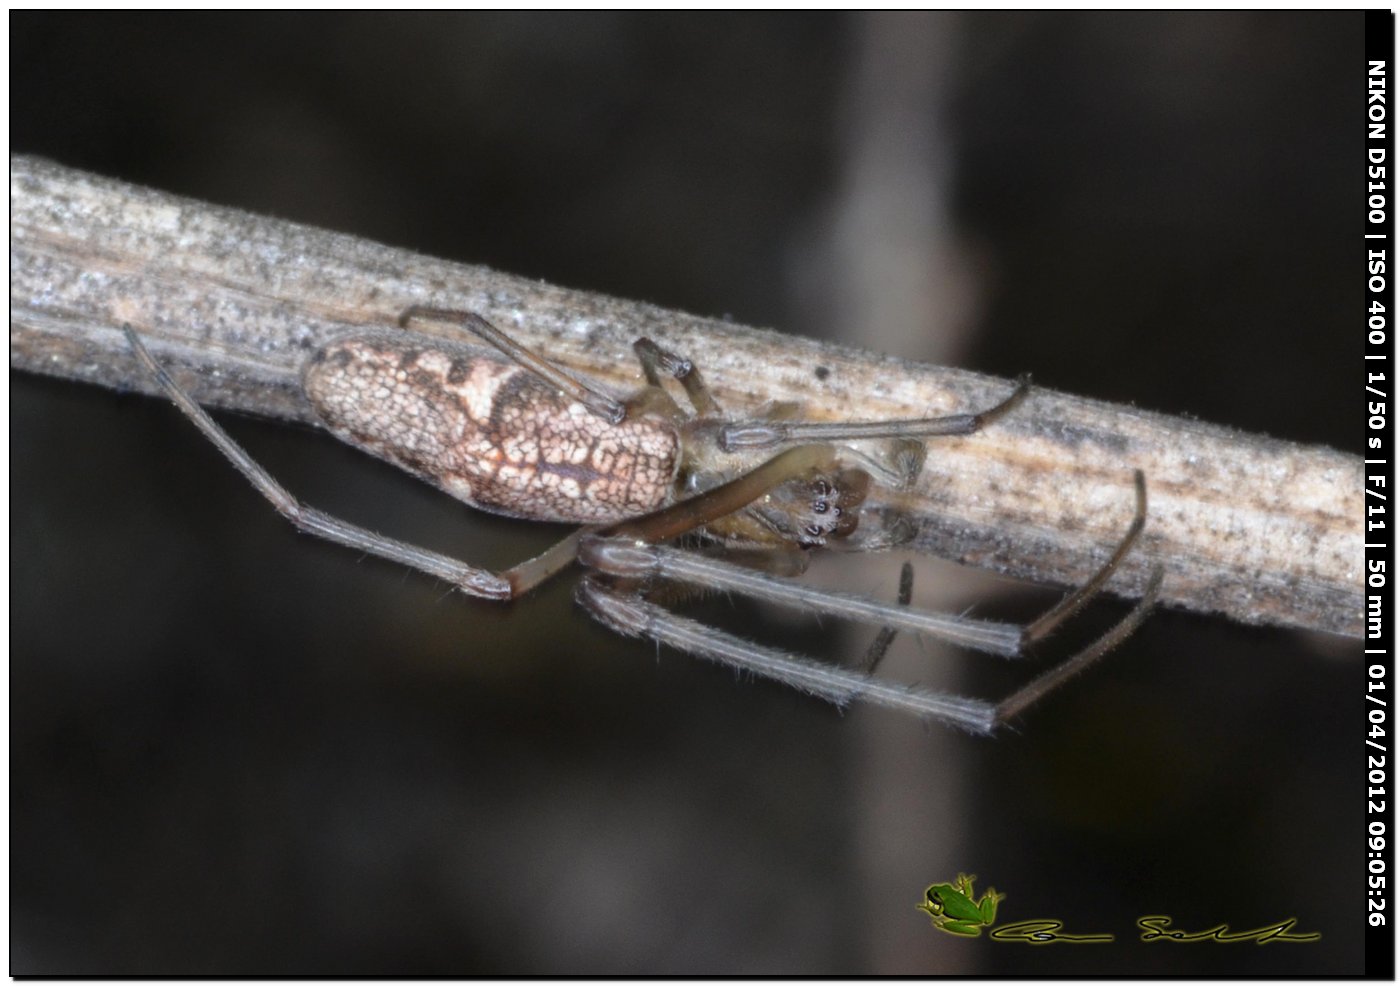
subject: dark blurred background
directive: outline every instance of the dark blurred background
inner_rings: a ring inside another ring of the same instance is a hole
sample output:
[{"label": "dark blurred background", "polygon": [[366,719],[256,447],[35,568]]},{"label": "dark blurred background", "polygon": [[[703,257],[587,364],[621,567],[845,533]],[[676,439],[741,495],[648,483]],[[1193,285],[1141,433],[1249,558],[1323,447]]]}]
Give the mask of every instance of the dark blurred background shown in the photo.
[{"label": "dark blurred background", "polygon": [[[1361,970],[1362,787],[1359,643],[1165,611],[1101,667],[993,742],[976,740],[874,710],[847,712],[603,630],[573,609],[567,579],[510,608],[450,598],[438,584],[293,533],[166,403],[18,374],[11,379],[11,972],[60,974],[965,973],[1339,974]],[[552,281],[1007,376],[1030,370],[1043,385],[1305,442],[1356,450],[1363,20],[1359,13],[796,15],[121,15],[11,13],[11,147],[140,184]],[[497,567],[541,549],[561,532],[474,514],[321,434],[224,415],[238,439],[307,501],[375,528]],[[1006,893],[1001,919],[1062,918],[1071,932],[1114,932],[1115,945],[1035,948],[941,935],[915,907],[926,887],[964,871]],[[921,561],[916,602],[1024,620],[1058,595]],[[721,599],[694,611],[734,629],[829,657],[858,652],[866,637]],[[896,673],[986,696],[1003,695],[1028,673],[904,640],[890,660]],[[1185,929],[1252,928],[1295,916],[1317,944],[1140,944],[1132,922],[1165,913]],[[892,596],[900,558],[828,559],[814,578]],[[1063,652],[1123,612],[1108,600],[1049,650]]]}]

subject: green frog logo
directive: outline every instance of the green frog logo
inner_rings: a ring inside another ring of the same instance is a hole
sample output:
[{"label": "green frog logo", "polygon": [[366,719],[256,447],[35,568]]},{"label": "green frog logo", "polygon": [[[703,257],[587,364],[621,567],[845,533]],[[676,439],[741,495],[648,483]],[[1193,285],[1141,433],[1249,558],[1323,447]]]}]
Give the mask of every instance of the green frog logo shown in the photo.
[{"label": "green frog logo", "polygon": [[948,933],[963,936],[979,936],[984,928],[990,927],[995,920],[998,902],[1006,896],[989,887],[980,900],[976,900],[972,884],[976,877],[960,874],[954,883],[937,883],[926,888],[925,901],[916,906],[928,915],[936,928]]}]

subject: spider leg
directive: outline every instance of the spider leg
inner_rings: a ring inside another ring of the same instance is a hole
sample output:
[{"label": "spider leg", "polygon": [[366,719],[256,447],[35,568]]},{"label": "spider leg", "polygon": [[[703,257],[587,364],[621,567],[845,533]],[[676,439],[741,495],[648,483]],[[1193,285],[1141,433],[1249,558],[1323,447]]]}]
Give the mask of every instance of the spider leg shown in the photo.
[{"label": "spider leg", "polygon": [[699,371],[691,360],[664,349],[648,338],[644,337],[634,342],[634,348],[649,383],[656,388],[661,386],[659,374],[664,373],[680,382],[697,414],[703,417],[719,417],[723,412],[703,381]]},{"label": "spider leg", "polygon": [[[1154,607],[1164,573],[1155,566],[1143,596],[1131,612],[1093,643],[996,704],[884,682],[870,675],[898,629],[910,630],[1006,657],[1017,657],[1080,609],[1099,592],[1137,542],[1145,523],[1147,504],[1145,476],[1135,471],[1135,517],[1112,554],[1088,581],[1027,627],[915,610],[908,605],[913,573],[902,573],[899,602],[893,605],[850,594],[819,590],[663,544],[646,543],[645,537],[674,531],[677,507],[580,538],[578,558],[591,572],[580,585],[577,599],[600,621],[624,634],[644,637],[784,683],[842,706],[853,699],[895,708],[984,735],[1018,715],[1105,656],[1138,628]],[[658,580],[726,589],[767,601],[874,624],[883,628],[868,652],[863,670],[835,667],[750,642],[680,616],[644,598],[645,587]],[[782,476],[803,451],[818,457],[827,446],[803,446],[777,456],[749,476],[771,467],[773,474]],[[733,506],[740,493],[720,488],[678,506],[692,505],[691,521],[713,496],[715,509]]]},{"label": "spider leg", "polygon": [[421,571],[448,582],[470,596],[502,600],[515,598],[554,575],[576,559],[579,531],[543,553],[500,574],[476,568],[442,554],[378,534],[302,504],[282,486],[219,426],[169,375],[153,357],[130,326],[122,326],[131,347],[165,393],[273,507],[301,531]]},{"label": "spider leg", "polygon": [[[856,665],[856,669],[867,674],[872,673],[883,659],[899,631],[889,626],[882,626],[860,662]],[[914,575],[914,570],[911,562],[905,561],[902,566],[897,601],[897,605],[908,608],[911,600]]]},{"label": "spider leg", "polygon": [[1025,399],[1031,387],[1029,375],[1022,375],[1013,393],[995,406],[977,413],[956,414],[931,418],[865,422],[809,422],[753,421],[733,422],[720,429],[719,444],[726,451],[773,448],[778,445],[797,442],[843,442],[872,439],[970,435],[1005,415]]},{"label": "spider leg", "polygon": [[[815,588],[734,566],[721,560],[661,544],[645,544],[648,518],[585,535],[579,545],[579,559],[587,567],[622,579],[673,579],[736,592],[761,600],[874,625],[915,632],[1008,659],[1022,657],[1030,645],[1044,638],[1098,594],[1135,544],[1145,524],[1147,502],[1145,478],[1139,470],[1135,474],[1136,509],[1134,518],[1115,550],[1092,577],[1037,620],[1026,627],[893,605],[853,594]],[[709,494],[705,494],[650,516],[658,517],[687,505],[700,510]],[[802,446],[777,457],[747,476],[751,477],[788,456],[819,446]],[[712,494],[726,490],[720,486]]]},{"label": "spider leg", "polygon": [[1147,510],[1147,497],[1145,476],[1141,470],[1135,470],[1134,477],[1136,507],[1134,517],[1127,531],[1111,556],[1089,580],[1068,595],[1049,611],[1025,628],[1025,641],[1028,645],[1049,635],[1056,627],[1082,609],[1102,588],[1135,544],[1145,525]]},{"label": "spider leg", "polygon": [[598,621],[624,635],[652,639],[686,653],[706,658],[777,682],[843,707],[852,701],[861,701],[905,712],[981,734],[988,734],[996,727],[996,707],[986,702],[887,682],[864,673],[824,663],[754,643],[678,615],[643,598],[639,593],[607,585],[600,576],[588,575],[580,582],[576,599]]},{"label": "spider leg", "polygon": [[593,533],[581,539],[578,558],[585,567],[622,579],[642,581],[659,578],[682,581],[739,593],[751,598],[877,626],[914,632],[1003,657],[1021,657],[1023,631],[1019,625],[982,620],[900,606],[852,594],[820,589],[730,565],[723,561],[668,546],[643,544]]},{"label": "spider leg", "polygon": [[783,482],[804,474],[814,467],[831,465],[836,459],[836,449],[829,445],[816,444],[800,446],[783,451],[744,475],[700,494],[638,518],[613,525],[601,533],[620,541],[665,542],[742,509]]},{"label": "spider leg", "polygon": [[[703,545],[689,546],[690,551],[712,557],[721,553],[728,563],[786,578],[797,578],[806,572],[810,558],[809,554],[798,549],[774,548],[732,548],[721,545]],[[651,602],[670,607],[711,594],[715,591],[711,587],[691,582],[663,581],[646,585],[645,596]]]},{"label": "spider leg", "polygon": [[466,311],[416,305],[404,310],[399,317],[399,325],[406,328],[410,322],[416,319],[454,323],[474,333],[512,359],[582,404],[597,416],[613,424],[621,422],[628,415],[625,405],[610,396],[592,388],[536,353],[522,346],[477,313]]},{"label": "spider leg", "polygon": [[1148,616],[1155,603],[1164,574],[1161,565],[1154,567],[1141,600],[1127,616],[1096,641],[1077,654],[1048,670],[996,705],[996,720],[999,725],[1020,714],[1044,697],[1095,663],[1133,633]]},{"label": "spider leg", "polygon": [[1131,612],[1095,643],[998,703],[888,682],[863,672],[827,664],[752,642],[678,615],[645,599],[635,585],[610,586],[601,575],[587,574],[580,583],[576,598],[599,622],[624,635],[651,639],[686,653],[712,660],[780,683],[843,707],[854,701],[883,706],[984,736],[991,733],[1091,665],[1137,629],[1153,609],[1162,575],[1160,567],[1155,569],[1145,594]]}]

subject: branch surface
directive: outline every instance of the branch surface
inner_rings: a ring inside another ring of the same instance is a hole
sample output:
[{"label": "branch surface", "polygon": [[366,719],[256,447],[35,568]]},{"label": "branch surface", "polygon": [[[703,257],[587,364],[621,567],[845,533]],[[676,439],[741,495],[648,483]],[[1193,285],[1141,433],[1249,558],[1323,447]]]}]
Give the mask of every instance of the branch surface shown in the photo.
[{"label": "branch surface", "polygon": [[[630,344],[643,334],[693,359],[724,406],[738,412],[771,400],[800,402],[813,420],[913,418],[988,407],[1009,393],[1012,382],[665,310],[648,304],[577,291],[141,188],[24,156],[11,158],[11,367],[116,388],[155,392],[119,333],[124,322],[143,333],[152,352],[201,403],[319,425],[300,389],[300,370],[307,358],[332,336],[364,326],[387,326],[411,304],[476,310],[531,348],[623,396],[644,383]],[[1245,622],[1296,626],[1360,637],[1363,605],[1360,457],[1036,388],[1018,411],[969,439],[935,439],[916,490],[885,496],[876,509],[903,511],[917,526],[916,549],[1039,582],[1069,586],[1087,578],[1124,532],[1133,514],[1132,471],[1141,468],[1149,479],[1149,514],[1143,540],[1109,587],[1125,597],[1140,593],[1155,562],[1165,566],[1164,602]]]}]

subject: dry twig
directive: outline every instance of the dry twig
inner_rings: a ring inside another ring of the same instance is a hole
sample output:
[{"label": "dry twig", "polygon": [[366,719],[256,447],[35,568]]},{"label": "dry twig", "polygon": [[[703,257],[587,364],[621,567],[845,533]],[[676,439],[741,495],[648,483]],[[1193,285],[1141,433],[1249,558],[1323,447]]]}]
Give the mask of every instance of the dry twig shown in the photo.
[{"label": "dry twig", "polygon": [[[1008,382],[562,288],[144,189],[30,158],[12,158],[11,287],[11,366],[122,389],[153,390],[118,331],[129,321],[200,402],[316,424],[298,385],[301,364],[325,339],[356,326],[390,324],[407,305],[426,304],[478,310],[532,348],[623,393],[641,383],[629,344],[643,334],[696,360],[724,405],[737,410],[771,400],[801,400],[813,419],[910,418],[986,406],[1008,393]],[[1165,601],[1249,621],[1361,635],[1362,464],[1358,457],[1038,389],[1018,412],[977,437],[937,441],[916,490],[890,503],[916,522],[918,549],[1036,581],[1067,585],[1083,580],[1125,528],[1132,513],[1131,471],[1141,468],[1149,478],[1151,506],[1143,545],[1111,587],[1129,596],[1143,587],[1152,561],[1166,566]]]}]

